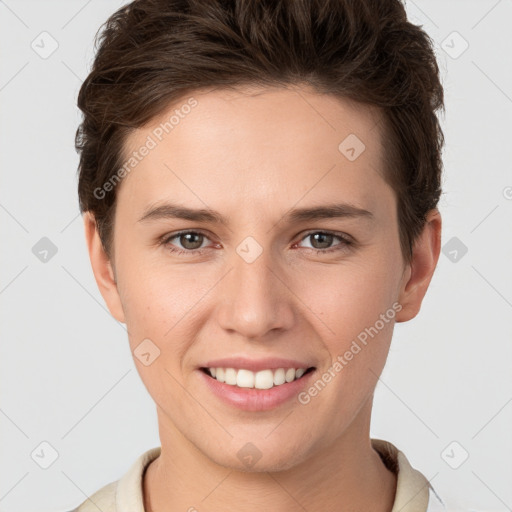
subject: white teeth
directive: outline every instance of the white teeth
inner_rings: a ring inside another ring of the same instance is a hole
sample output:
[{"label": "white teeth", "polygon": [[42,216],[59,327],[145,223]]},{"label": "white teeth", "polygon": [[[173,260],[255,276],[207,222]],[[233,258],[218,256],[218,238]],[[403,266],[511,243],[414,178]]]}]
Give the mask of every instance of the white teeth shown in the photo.
[{"label": "white teeth", "polygon": [[254,387],[255,376],[253,372],[248,370],[243,369],[239,369],[238,372],[236,381],[236,385],[239,387],[252,388]]},{"label": "white teeth", "polygon": [[295,373],[296,373],[295,369],[291,368],[286,370],[285,378],[286,382],[290,382],[294,380],[295,378]]},{"label": "white teeth", "polygon": [[245,369],[237,370],[233,368],[212,368],[208,368],[211,376],[220,382],[243,388],[270,389],[274,386],[278,386],[290,382],[303,376],[307,369],[303,368],[296,369],[292,368],[285,369],[281,368],[274,370],[268,369],[255,372]]},{"label": "white teeth", "polygon": [[304,374],[305,370],[301,368],[299,369],[297,369],[295,373],[295,378],[299,378]]},{"label": "white teeth", "polygon": [[259,371],[255,374],[255,388],[260,389],[269,389],[273,387],[273,373],[271,369]]},{"label": "white teeth", "polygon": [[282,368],[275,370],[273,378],[273,381],[274,385],[280,385],[285,383],[286,382],[285,377],[285,370]]},{"label": "white teeth", "polygon": [[235,369],[231,368],[227,368],[225,371],[225,383],[231,385],[236,385],[237,379],[237,373]]}]

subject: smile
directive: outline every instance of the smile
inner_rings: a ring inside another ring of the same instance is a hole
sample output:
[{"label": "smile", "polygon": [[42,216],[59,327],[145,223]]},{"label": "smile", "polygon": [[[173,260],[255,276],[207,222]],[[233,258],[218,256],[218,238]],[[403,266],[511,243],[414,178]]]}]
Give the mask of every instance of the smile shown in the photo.
[{"label": "smile", "polygon": [[255,372],[242,368],[236,369],[229,367],[200,367],[198,373],[201,377],[207,391],[228,406],[247,411],[256,412],[269,411],[287,403],[291,403],[305,389],[310,385],[311,380],[315,374],[316,367],[302,368],[287,368],[263,369]]},{"label": "smile", "polygon": [[313,367],[307,368],[289,368],[267,369],[255,372],[247,369],[223,368],[220,367],[216,368],[202,368],[203,371],[219,382],[234,386],[241,388],[269,389],[273,387],[280,386],[294,381],[300,378],[307,373],[315,369]]}]

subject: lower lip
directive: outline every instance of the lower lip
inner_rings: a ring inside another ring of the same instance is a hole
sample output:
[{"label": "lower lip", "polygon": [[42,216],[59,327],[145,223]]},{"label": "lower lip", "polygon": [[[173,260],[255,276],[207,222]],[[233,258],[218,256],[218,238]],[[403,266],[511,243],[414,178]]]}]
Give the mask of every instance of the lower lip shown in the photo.
[{"label": "lower lip", "polygon": [[291,382],[276,386],[269,389],[243,388],[236,386],[223,383],[208,375],[202,370],[198,370],[206,384],[213,393],[226,403],[230,405],[246,411],[263,411],[273,409],[287,402],[298,395],[309,383],[316,370],[311,371],[300,378]]}]

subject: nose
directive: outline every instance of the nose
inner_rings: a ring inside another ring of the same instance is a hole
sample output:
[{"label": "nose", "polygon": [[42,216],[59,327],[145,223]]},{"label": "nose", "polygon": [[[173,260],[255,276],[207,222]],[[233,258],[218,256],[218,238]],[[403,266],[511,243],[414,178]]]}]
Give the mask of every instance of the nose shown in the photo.
[{"label": "nose", "polygon": [[237,254],[233,256],[231,269],[220,284],[220,303],[217,311],[219,324],[224,330],[238,333],[241,337],[254,340],[269,337],[271,332],[285,331],[291,328],[295,320],[293,301],[294,295],[286,283],[286,277],[277,264],[273,263],[269,251],[265,251],[254,261],[249,263]]}]

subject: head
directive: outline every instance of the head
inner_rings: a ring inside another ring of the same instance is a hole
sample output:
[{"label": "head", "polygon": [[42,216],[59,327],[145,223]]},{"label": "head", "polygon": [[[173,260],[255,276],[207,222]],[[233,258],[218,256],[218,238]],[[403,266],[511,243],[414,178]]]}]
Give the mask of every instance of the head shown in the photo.
[{"label": "head", "polygon": [[[85,117],[75,136],[80,159],[78,191],[91,261],[97,284],[113,316],[127,326],[137,368],[158,409],[161,426],[183,437],[213,461],[226,466],[241,466],[236,452],[249,440],[264,453],[259,468],[285,469],[324,449],[357,421],[368,421],[375,384],[385,363],[395,322],[408,321],[417,315],[439,257],[441,222],[437,206],[440,195],[442,134],[435,111],[443,108],[443,93],[431,41],[421,28],[409,23],[399,0],[312,0],[299,2],[194,0],[186,1],[134,1],[115,12],[103,27],[92,70],[80,90],[78,104]],[[325,386],[266,411],[239,410],[205,392],[203,367],[210,361],[230,356],[255,360],[278,357],[302,361]],[[137,356],[138,347],[150,348],[152,362],[146,366]],[[295,413],[271,437],[266,434],[291,412]]]}]

